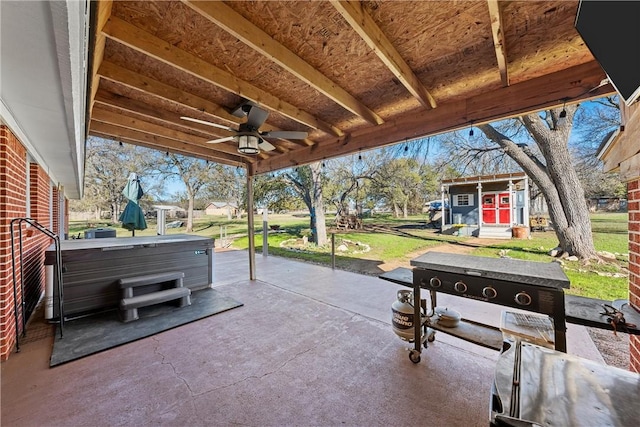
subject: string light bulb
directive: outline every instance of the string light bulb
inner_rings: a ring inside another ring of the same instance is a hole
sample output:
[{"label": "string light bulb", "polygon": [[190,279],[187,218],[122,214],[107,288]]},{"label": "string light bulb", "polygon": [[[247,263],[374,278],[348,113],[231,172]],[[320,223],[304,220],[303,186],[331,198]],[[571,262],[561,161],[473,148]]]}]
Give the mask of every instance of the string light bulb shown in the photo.
[{"label": "string light bulb", "polygon": [[565,108],[566,104],[566,101],[564,101],[563,104],[563,108],[558,117],[558,119],[557,124],[560,126],[564,125],[566,121],[566,119],[567,113]]}]

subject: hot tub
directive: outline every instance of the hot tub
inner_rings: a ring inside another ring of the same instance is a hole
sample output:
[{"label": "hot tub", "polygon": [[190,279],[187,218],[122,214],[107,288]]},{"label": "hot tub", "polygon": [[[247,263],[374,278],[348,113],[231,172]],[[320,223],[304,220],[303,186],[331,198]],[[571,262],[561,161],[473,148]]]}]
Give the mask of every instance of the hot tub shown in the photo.
[{"label": "hot tub", "polygon": [[[184,234],[143,237],[113,238],[67,240],[61,242],[63,295],[63,311],[66,318],[117,308],[121,297],[118,279],[147,274],[174,271],[184,271],[184,286],[194,290],[213,286],[214,277],[213,273],[214,239]],[[46,279],[47,285],[45,318],[59,318],[58,292],[57,275],[55,269],[55,245],[51,245],[45,253]]]}]

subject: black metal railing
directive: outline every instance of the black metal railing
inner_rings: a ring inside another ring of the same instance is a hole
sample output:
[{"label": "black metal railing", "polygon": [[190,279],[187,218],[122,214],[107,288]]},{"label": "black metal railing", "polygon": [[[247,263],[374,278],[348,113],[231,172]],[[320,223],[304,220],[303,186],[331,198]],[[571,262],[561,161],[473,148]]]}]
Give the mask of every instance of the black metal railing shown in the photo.
[{"label": "black metal railing", "polygon": [[[23,236],[22,223],[27,223],[40,232],[53,239],[55,244],[56,258],[55,270],[58,289],[60,336],[62,338],[64,325],[63,294],[62,263],[60,241],[59,236],[46,228],[33,219],[29,218],[16,218],[11,221],[10,227],[11,239],[12,271],[13,281],[14,308],[16,336],[16,352],[20,351],[19,341],[20,331],[20,319],[22,319],[22,334],[26,336],[25,293],[24,279],[23,240]],[[14,227],[16,224],[18,228],[18,238],[20,269],[20,300],[18,300],[18,285],[16,265],[15,240],[15,234]]]}]

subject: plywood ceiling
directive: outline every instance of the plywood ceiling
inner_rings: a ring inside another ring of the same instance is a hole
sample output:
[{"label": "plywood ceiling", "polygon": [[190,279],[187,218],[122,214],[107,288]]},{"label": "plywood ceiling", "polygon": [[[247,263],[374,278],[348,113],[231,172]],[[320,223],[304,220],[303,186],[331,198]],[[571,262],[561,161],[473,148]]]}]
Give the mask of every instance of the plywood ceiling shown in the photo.
[{"label": "plywood ceiling", "polygon": [[[600,83],[607,77],[574,28],[578,1],[316,1],[95,1],[92,49],[89,134],[206,159],[230,165],[244,165],[253,175],[357,152],[562,104],[614,93],[612,85]],[[270,112],[260,131],[289,130],[309,132],[305,140],[268,139],[277,149],[252,156],[238,154],[236,140],[211,145],[207,141],[232,135],[223,129],[181,120],[183,115],[235,128],[246,120],[231,113],[247,99]]]}]

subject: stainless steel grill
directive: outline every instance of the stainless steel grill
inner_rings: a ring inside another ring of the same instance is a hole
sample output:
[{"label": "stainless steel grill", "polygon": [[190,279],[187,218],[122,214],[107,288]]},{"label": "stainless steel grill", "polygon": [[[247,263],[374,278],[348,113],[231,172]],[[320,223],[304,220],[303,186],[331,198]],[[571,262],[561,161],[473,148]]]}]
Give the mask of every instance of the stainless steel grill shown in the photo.
[{"label": "stainless steel grill", "polygon": [[525,342],[519,342],[505,350],[501,355],[497,363],[494,383],[491,390],[490,419],[490,427],[543,426],[625,426],[636,425],[640,416],[640,406],[636,404],[635,398],[640,392],[640,374],[613,367]]}]

